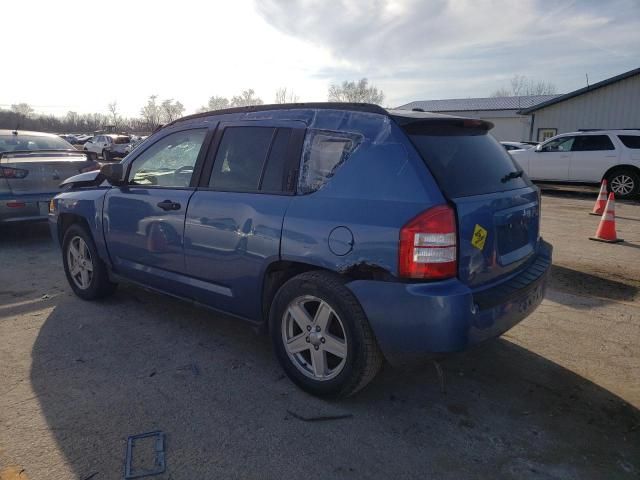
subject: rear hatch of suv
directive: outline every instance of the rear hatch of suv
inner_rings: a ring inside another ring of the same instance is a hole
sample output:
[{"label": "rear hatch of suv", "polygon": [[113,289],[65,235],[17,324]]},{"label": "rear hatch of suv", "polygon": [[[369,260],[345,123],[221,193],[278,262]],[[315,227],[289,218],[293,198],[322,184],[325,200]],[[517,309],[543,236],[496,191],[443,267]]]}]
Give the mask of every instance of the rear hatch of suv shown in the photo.
[{"label": "rear hatch of suv", "polygon": [[59,186],[65,179],[82,172],[99,168],[99,163],[87,159],[87,155],[81,152],[53,151],[18,151],[0,153],[0,192],[16,195],[33,194],[45,194],[59,192]]},{"label": "rear hatch of suv", "polygon": [[408,117],[402,116],[395,118],[418,151],[444,194],[456,211],[458,240],[458,279],[472,287],[479,287],[515,272],[533,256],[539,239],[539,191],[525,176],[502,146],[489,133],[492,123],[478,120],[425,114]]}]

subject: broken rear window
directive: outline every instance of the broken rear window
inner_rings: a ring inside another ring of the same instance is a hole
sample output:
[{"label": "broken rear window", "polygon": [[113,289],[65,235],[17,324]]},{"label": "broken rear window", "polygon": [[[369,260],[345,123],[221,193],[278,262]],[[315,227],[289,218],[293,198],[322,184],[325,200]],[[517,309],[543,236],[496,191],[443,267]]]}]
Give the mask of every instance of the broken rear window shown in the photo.
[{"label": "broken rear window", "polygon": [[337,170],[349,157],[361,142],[361,136],[356,134],[319,130],[309,130],[305,139],[299,187],[300,193],[308,193],[316,191],[320,188],[334,175]]}]

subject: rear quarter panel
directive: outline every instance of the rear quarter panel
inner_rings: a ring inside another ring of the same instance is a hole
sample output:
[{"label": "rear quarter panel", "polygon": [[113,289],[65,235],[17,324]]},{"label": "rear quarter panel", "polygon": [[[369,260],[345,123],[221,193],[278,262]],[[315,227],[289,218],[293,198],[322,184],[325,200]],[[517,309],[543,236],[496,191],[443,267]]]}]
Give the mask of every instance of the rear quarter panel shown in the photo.
[{"label": "rear quarter panel", "polygon": [[[399,229],[409,220],[427,208],[445,201],[424,163],[399,127],[386,116],[355,114],[339,130],[363,135],[363,140],[359,147],[318,191],[308,194],[295,196],[291,201],[284,220],[282,239],[282,259],[316,265],[335,271],[344,272],[353,267],[362,266],[378,268],[397,276]],[[347,227],[353,235],[352,251],[344,255],[336,255],[329,246],[330,233],[337,227]],[[323,129],[331,129],[332,125],[323,125]]]}]

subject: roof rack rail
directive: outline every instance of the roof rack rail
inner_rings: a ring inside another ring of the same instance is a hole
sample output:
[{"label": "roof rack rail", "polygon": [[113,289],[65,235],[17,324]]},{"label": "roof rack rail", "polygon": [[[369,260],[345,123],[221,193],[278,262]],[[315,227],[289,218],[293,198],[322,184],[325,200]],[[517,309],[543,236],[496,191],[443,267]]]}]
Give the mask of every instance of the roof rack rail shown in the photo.
[{"label": "roof rack rail", "polygon": [[619,130],[617,131],[636,130],[640,130],[640,126],[636,128],[605,128],[585,129],[579,129],[576,131],[583,132],[602,131]]},{"label": "roof rack rail", "polygon": [[258,105],[241,107],[235,107],[198,113],[179,118],[167,124],[163,125],[163,128],[187,120],[217,115],[236,113],[245,113],[274,110],[301,109],[307,108],[312,109],[357,110],[358,111],[388,115],[388,112],[383,108],[375,104],[363,103],[333,102],[311,102],[307,103],[295,103]]}]

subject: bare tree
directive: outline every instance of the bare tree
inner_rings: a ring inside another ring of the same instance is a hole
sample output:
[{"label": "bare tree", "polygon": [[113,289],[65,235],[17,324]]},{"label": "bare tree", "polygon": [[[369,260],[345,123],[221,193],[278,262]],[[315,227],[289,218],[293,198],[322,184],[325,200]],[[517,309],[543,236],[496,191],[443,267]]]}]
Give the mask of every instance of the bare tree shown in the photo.
[{"label": "bare tree", "polygon": [[281,87],[276,90],[275,97],[275,102],[273,102],[277,104],[292,103],[296,103],[299,101],[299,97],[297,96],[293,90],[288,90],[287,87]]},{"label": "bare tree", "polygon": [[173,99],[167,99],[162,102],[161,107],[161,115],[162,119],[166,124],[181,117],[185,109],[182,103],[178,101],[173,102]]},{"label": "bare tree", "polygon": [[549,82],[532,80],[525,76],[521,75],[515,75],[510,81],[511,88],[502,87],[492,92],[491,97],[525,96],[536,95],[552,95],[558,93],[555,85]]},{"label": "bare tree", "polygon": [[366,103],[381,104],[384,99],[384,94],[382,90],[378,90],[374,85],[369,86],[367,78],[363,78],[358,81],[345,81],[340,85],[330,85],[328,93],[328,101],[333,102],[345,102]]},{"label": "bare tree", "polygon": [[65,117],[65,122],[67,123],[69,131],[70,130],[77,130],[80,125],[80,115],[76,112],[72,111],[68,111]]},{"label": "bare tree", "polygon": [[210,97],[207,105],[202,107],[197,111],[202,112],[225,109],[225,108],[229,108],[230,104],[229,100],[225,97],[217,96]]},{"label": "bare tree", "polygon": [[264,103],[262,99],[254,96],[256,92],[252,89],[247,89],[242,91],[240,95],[232,97],[231,102],[231,107],[239,107],[257,105],[261,105]]},{"label": "bare tree", "polygon": [[493,92],[490,96],[491,97],[507,97],[512,96],[512,91],[505,87],[501,87]]},{"label": "bare tree", "polygon": [[26,103],[20,103],[18,104],[12,104],[11,107],[11,111],[24,118],[28,118],[32,116],[34,112],[33,108],[28,104]]},{"label": "bare tree", "polygon": [[118,128],[119,123],[119,117],[118,112],[117,103],[118,102],[114,101],[113,102],[108,104],[108,109],[112,124],[114,127]]},{"label": "bare tree", "polygon": [[152,132],[160,125],[161,117],[161,109],[155,100],[159,97],[156,95],[151,95],[148,100],[146,105],[142,107],[140,114],[148,129]]}]

